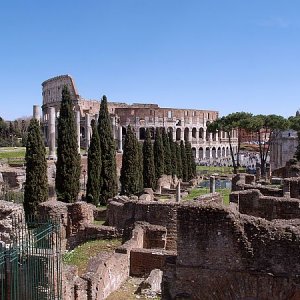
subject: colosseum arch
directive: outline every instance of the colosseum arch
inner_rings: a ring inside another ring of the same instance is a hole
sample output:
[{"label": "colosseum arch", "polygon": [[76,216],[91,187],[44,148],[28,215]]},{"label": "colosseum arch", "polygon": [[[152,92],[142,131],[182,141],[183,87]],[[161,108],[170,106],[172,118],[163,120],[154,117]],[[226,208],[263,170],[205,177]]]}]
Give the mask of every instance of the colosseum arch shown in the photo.
[{"label": "colosseum arch", "polygon": [[176,141],[180,141],[181,139],[181,128],[177,128],[176,131]]},{"label": "colosseum arch", "polygon": [[196,128],[194,126],[192,129],[192,138],[196,139],[197,138],[196,134],[197,134]]},{"label": "colosseum arch", "polygon": [[229,156],[230,154],[229,147],[227,145],[226,150],[226,156]]},{"label": "colosseum arch", "polygon": [[195,160],[196,156],[196,148],[194,147],[192,147],[192,154]]},{"label": "colosseum arch", "polygon": [[145,140],[146,136],[146,129],[144,127],[140,127],[139,130],[139,140]]},{"label": "colosseum arch", "polygon": [[216,154],[216,149],[214,146],[212,149],[212,158],[216,158],[217,157]]},{"label": "colosseum arch", "polygon": [[205,157],[209,159],[210,157],[211,159],[210,154],[210,148],[208,147],[206,147],[205,153]]},{"label": "colosseum arch", "polygon": [[185,141],[189,141],[189,129],[187,126],[184,130],[184,139]]},{"label": "colosseum arch", "polygon": [[201,127],[199,130],[199,138],[202,139],[204,138],[204,129]]},{"label": "colosseum arch", "polygon": [[222,147],[222,157],[225,157],[225,147]]},{"label": "colosseum arch", "polygon": [[199,150],[199,159],[203,159],[204,157],[203,158],[204,152],[202,147],[200,147]]}]

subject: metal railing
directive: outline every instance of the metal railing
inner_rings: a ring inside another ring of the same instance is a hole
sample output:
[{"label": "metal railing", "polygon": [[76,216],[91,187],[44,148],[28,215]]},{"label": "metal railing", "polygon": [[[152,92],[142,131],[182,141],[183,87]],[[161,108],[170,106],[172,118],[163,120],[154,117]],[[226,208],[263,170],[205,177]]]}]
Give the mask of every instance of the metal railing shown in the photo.
[{"label": "metal railing", "polygon": [[0,250],[0,295],[2,300],[19,300],[23,299],[38,300],[58,300],[62,299],[61,254],[61,243],[60,226],[58,222],[51,220],[37,220],[32,218],[26,222],[23,217],[18,217],[12,221],[12,229],[9,240],[3,241]]}]

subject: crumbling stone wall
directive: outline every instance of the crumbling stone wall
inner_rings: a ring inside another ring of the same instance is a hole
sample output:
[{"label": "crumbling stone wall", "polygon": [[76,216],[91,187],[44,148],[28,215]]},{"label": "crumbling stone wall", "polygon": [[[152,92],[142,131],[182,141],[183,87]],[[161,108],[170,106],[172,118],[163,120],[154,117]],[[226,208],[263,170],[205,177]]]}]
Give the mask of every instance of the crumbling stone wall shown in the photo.
[{"label": "crumbling stone wall", "polygon": [[300,218],[300,201],[299,199],[284,197],[277,197],[263,196],[259,190],[254,189],[252,190],[248,190],[236,192],[232,192],[230,195],[230,202],[237,203],[239,212],[245,214],[254,216],[264,218],[268,220],[279,219],[291,219]]},{"label": "crumbling stone wall", "polygon": [[282,197],[283,195],[283,190],[279,188],[274,188],[268,187],[261,185],[255,184],[255,177],[254,175],[246,174],[236,174],[232,179],[232,191],[239,191],[251,189],[258,189],[263,195],[267,196]]},{"label": "crumbling stone wall", "polygon": [[300,284],[298,279],[300,272],[300,260],[299,256],[300,238],[300,227],[291,226],[292,222],[273,222],[241,214],[232,209],[216,205],[186,205],[179,207],[177,212],[178,226],[177,256],[169,258],[163,277],[162,287],[163,291],[162,299],[279,299],[299,299],[300,293]]},{"label": "crumbling stone wall", "polygon": [[[164,226],[167,230],[166,245],[166,249],[171,250],[176,249],[177,231],[177,211],[178,203],[170,202],[163,203],[161,202],[151,201],[131,200],[126,197],[116,197],[108,203],[107,216],[107,224],[110,226],[115,226],[118,230],[125,229],[125,236],[126,234],[126,230],[133,228],[134,223],[137,221],[144,221],[151,224]],[[130,233],[126,236],[130,237]]]}]

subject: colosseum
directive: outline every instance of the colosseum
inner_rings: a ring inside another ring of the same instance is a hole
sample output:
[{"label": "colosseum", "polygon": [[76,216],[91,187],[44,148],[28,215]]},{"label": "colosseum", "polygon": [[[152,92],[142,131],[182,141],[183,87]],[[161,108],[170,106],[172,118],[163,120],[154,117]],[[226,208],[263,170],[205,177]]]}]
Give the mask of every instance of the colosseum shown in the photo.
[{"label": "colosseum", "polygon": [[[194,156],[197,162],[202,162],[211,163],[219,161],[224,158],[230,156],[228,136],[225,132],[211,133],[207,132],[207,124],[218,118],[218,111],[192,109],[162,108],[155,104],[144,104],[138,103],[130,104],[115,102],[108,102],[108,108],[111,116],[113,128],[113,133],[115,138],[118,151],[122,153],[122,146],[127,126],[130,124],[134,129],[137,137],[141,142],[145,137],[146,128],[150,128],[150,132],[154,133],[156,127],[163,127],[173,134],[173,139],[177,141],[188,140],[191,142]],[[74,106],[74,112],[76,116],[78,140],[79,142],[78,147],[84,148],[88,149],[91,135],[91,130],[90,123],[92,119],[97,120],[100,107],[100,101],[85,99],[79,95],[73,78],[69,75],[61,75],[47,80],[42,83],[42,94],[43,98],[42,113],[42,124],[46,141],[49,146],[50,150],[49,158],[55,158],[55,136],[56,134],[55,123],[56,118],[59,114],[62,86],[67,85],[70,91]],[[237,151],[237,133],[233,130],[232,137],[233,152]]]}]

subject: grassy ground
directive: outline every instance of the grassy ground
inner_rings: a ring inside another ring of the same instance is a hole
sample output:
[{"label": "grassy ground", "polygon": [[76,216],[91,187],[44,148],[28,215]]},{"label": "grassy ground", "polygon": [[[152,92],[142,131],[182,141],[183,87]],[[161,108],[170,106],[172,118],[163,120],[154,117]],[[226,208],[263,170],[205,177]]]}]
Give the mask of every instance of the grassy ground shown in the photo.
[{"label": "grassy ground", "polygon": [[0,147],[0,159],[6,159],[25,158],[25,147]]},{"label": "grassy ground", "polygon": [[[189,194],[184,198],[182,199],[185,200],[192,200],[197,197],[202,195],[207,194],[210,192],[209,188],[196,188],[192,190],[191,190]],[[217,192],[221,194],[223,198],[223,202],[225,205],[229,205],[229,195],[231,191],[230,189],[216,189],[216,193]]]},{"label": "grassy ground", "polygon": [[[233,167],[221,166],[223,167],[205,166],[197,166],[197,171],[202,174],[210,174],[214,173],[223,174],[232,174],[233,172]],[[239,168],[239,172],[245,172],[245,168]]]},{"label": "grassy ground", "polygon": [[63,259],[64,263],[77,266],[78,268],[79,276],[85,273],[88,263],[89,259],[97,254],[102,251],[113,251],[122,244],[121,239],[113,239],[111,240],[95,240],[87,242],[77,247],[73,250],[63,255]]}]

